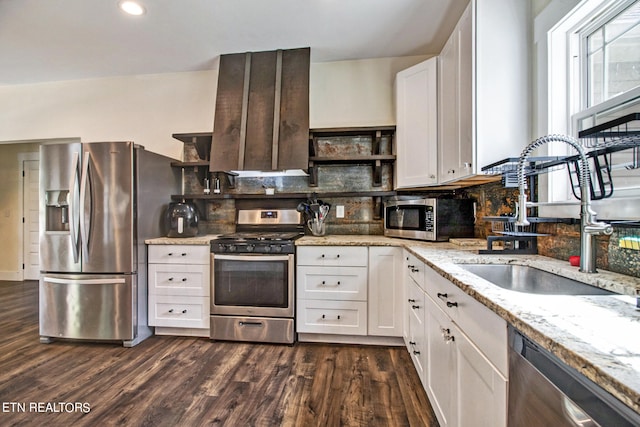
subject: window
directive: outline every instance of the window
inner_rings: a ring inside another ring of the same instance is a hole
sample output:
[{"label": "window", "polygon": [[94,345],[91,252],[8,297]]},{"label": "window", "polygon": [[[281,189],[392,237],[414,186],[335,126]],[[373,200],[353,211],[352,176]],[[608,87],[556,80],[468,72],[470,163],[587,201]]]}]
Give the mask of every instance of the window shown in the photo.
[{"label": "window", "polygon": [[586,74],[586,86],[584,90],[586,101],[586,107],[594,106],[624,93],[640,85],[640,2],[636,2],[620,12],[614,9],[611,18],[606,17],[604,25],[597,21],[599,27],[594,30],[588,29],[583,37],[584,53],[584,67]]},{"label": "window", "polygon": [[[547,73],[548,82],[547,123],[546,133],[561,133],[577,137],[579,131],[598,125],[633,112],[640,112],[640,0],[582,0],[549,30],[546,49],[549,61],[545,70],[538,68],[538,73]],[[593,203],[600,219],[640,219],[640,163],[638,150],[628,149],[611,155],[609,159],[612,165],[613,196]],[[548,175],[546,200],[552,202],[575,201],[566,170],[553,172]],[[562,208],[553,207],[541,210],[541,215],[576,217],[579,210],[573,206]],[[549,147],[548,155],[574,154],[566,147]],[[583,140],[585,146],[592,148],[593,141]],[[635,121],[636,131],[640,124]]]}]

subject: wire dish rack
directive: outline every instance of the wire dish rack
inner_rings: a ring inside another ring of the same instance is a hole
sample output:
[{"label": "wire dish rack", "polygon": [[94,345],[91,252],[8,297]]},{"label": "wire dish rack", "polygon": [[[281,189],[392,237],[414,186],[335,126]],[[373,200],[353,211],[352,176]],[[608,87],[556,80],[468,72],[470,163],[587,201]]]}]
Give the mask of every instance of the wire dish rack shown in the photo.
[{"label": "wire dish rack", "polygon": [[[581,131],[578,135],[581,143],[587,152],[587,158],[591,172],[590,187],[591,200],[597,200],[607,198],[613,195],[614,189],[614,178],[611,171],[617,168],[624,168],[628,170],[640,169],[640,113],[636,112]],[[529,177],[565,168],[568,170],[572,190],[575,197],[581,199],[579,180],[579,155],[554,157],[530,157],[525,167],[525,175]],[[517,176],[518,158],[508,158],[482,168],[483,173],[493,175],[502,174],[504,187],[518,187]],[[617,164],[613,159],[612,154],[627,150],[629,154],[623,164]]]},{"label": "wire dish rack", "polygon": [[[537,237],[549,235],[536,232],[538,222],[553,222],[554,219],[539,218],[535,217],[529,218],[530,222],[529,226],[521,226],[516,224],[516,218],[512,216],[489,216],[482,219],[491,223],[491,231],[495,234],[487,237],[487,250],[480,250],[479,253],[486,254],[503,253],[526,254],[537,254]],[[494,249],[494,244],[502,241],[503,249]]]}]

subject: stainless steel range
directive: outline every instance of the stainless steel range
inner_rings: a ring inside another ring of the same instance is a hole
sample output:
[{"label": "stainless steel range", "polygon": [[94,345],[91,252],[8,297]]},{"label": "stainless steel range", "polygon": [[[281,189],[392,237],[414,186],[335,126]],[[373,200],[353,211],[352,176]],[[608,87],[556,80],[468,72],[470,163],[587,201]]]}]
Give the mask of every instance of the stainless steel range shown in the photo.
[{"label": "stainless steel range", "polygon": [[294,302],[295,240],[303,235],[301,214],[294,209],[253,209],[237,211],[237,233],[219,236],[211,242],[211,311],[210,330],[212,339],[221,340],[291,343],[295,341],[294,318],[295,309]]}]

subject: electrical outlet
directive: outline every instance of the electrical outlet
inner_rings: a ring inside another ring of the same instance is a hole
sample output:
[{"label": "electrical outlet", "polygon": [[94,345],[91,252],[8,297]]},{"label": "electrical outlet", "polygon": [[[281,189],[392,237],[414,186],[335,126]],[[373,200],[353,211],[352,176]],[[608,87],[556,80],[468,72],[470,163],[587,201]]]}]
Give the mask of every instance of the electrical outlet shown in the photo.
[{"label": "electrical outlet", "polygon": [[345,214],[344,207],[343,205],[337,205],[336,208],[336,218],[344,218]]}]

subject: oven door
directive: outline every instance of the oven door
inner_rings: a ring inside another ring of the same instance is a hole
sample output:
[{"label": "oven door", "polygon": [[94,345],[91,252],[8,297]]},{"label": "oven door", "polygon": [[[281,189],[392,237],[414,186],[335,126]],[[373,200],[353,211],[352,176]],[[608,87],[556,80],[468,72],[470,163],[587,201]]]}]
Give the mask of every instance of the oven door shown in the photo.
[{"label": "oven door", "polygon": [[293,317],[294,311],[294,297],[293,293],[294,273],[294,255],[232,255],[212,254],[211,283],[211,314],[250,316],[283,317]]}]

